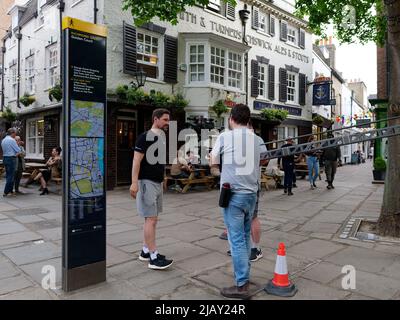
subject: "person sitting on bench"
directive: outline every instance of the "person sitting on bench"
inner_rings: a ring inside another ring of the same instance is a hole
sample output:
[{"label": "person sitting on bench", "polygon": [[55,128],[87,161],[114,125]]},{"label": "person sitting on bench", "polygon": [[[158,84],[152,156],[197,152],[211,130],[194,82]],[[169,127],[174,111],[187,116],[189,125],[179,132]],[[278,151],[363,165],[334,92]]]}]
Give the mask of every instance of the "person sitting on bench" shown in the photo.
[{"label": "person sitting on bench", "polygon": [[47,183],[51,178],[57,178],[61,177],[61,168],[62,164],[60,155],[62,150],[61,147],[57,147],[52,149],[52,155],[47,162],[46,165],[49,168],[39,173],[34,179],[36,181],[40,179],[42,191],[43,192],[39,194],[42,195],[48,194]]},{"label": "person sitting on bench", "polygon": [[177,179],[188,178],[190,175],[192,169],[191,167],[182,155],[180,151],[177,151],[177,156],[174,160],[171,166],[170,173],[171,177]]}]

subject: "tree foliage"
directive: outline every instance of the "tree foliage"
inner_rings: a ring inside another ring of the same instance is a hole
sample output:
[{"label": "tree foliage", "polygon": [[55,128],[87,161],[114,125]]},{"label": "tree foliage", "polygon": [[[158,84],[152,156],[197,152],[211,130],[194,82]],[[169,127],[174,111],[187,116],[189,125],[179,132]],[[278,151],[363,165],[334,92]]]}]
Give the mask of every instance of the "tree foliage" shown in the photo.
[{"label": "tree foliage", "polygon": [[373,41],[381,45],[384,43],[387,26],[387,21],[384,12],[384,6],[382,0],[296,0],[296,15],[300,17],[308,20],[308,26],[315,34],[322,37],[326,37],[326,27],[331,23],[335,29],[336,37],[343,43],[352,43],[358,41],[362,43]]},{"label": "tree foliage", "polygon": [[[197,5],[202,6],[206,6],[209,2],[209,0],[123,0],[123,10],[130,10],[132,15],[135,19],[135,24],[138,25],[148,22],[155,17],[157,17],[163,21],[167,21],[174,25],[178,24],[178,17],[179,13],[185,11],[185,7],[189,7]],[[232,4],[236,4],[236,0],[225,0]]]}]

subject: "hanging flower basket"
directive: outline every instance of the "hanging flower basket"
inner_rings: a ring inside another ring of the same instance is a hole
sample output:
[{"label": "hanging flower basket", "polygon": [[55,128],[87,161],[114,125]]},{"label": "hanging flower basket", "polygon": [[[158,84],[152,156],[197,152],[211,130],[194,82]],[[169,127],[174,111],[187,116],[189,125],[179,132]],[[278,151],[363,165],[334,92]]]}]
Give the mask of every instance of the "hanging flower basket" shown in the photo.
[{"label": "hanging flower basket", "polygon": [[27,107],[35,102],[36,100],[35,96],[31,95],[30,95],[27,93],[26,93],[18,100],[26,107]]},{"label": "hanging flower basket", "polygon": [[54,87],[49,90],[49,100],[52,101],[55,99],[58,102],[62,100],[62,90],[61,85],[55,85]]},{"label": "hanging flower basket", "polygon": [[320,126],[324,123],[324,119],[323,117],[319,115],[315,115],[312,120],[313,124],[318,125],[316,126]]},{"label": "hanging flower basket", "polygon": [[288,111],[284,110],[276,109],[272,109],[266,108],[261,110],[261,115],[263,119],[265,119],[268,124],[275,126],[280,124],[286,119],[288,115]]}]

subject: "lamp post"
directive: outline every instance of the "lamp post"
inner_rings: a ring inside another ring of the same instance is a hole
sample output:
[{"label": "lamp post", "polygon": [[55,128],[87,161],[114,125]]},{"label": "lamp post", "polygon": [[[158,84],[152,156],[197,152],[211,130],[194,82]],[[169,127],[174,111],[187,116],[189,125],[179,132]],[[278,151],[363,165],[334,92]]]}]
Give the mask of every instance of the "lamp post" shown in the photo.
[{"label": "lamp post", "polygon": [[141,68],[140,70],[134,73],[134,81],[130,82],[130,85],[136,90],[145,85],[147,74]]},{"label": "lamp post", "polygon": [[[242,36],[242,40],[243,44],[248,45],[247,41],[246,40],[246,24],[249,18],[250,12],[247,8],[247,4],[244,4],[244,9],[240,10],[239,11],[239,16],[242,23],[242,31],[243,29]],[[246,105],[248,105],[248,52],[246,52],[244,57],[245,71],[245,81],[246,101]]]}]

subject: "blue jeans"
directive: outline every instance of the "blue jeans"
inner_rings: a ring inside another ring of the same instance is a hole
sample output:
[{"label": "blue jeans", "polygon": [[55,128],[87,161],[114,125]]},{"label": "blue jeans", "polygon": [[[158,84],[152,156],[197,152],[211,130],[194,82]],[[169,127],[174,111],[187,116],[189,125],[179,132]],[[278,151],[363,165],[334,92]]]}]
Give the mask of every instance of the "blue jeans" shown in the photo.
[{"label": "blue jeans", "polygon": [[[310,184],[314,184],[317,179],[319,175],[319,167],[318,158],[315,156],[308,156],[307,159],[307,163],[309,175],[309,180]],[[312,176],[313,170],[314,168],[314,177]]]},{"label": "blue jeans", "polygon": [[244,194],[246,193],[233,193],[230,200],[228,207],[222,209],[225,225],[227,228],[229,245],[230,245],[232,259],[235,279],[237,286],[242,286],[249,281],[250,271],[250,263],[249,259],[251,251],[251,240],[250,236],[252,219],[255,208],[257,197],[257,193]]},{"label": "blue jeans", "polygon": [[12,157],[7,156],[3,157],[3,163],[6,170],[6,182],[4,190],[4,194],[8,194],[12,192],[13,191],[14,179],[16,164],[16,157]]}]

